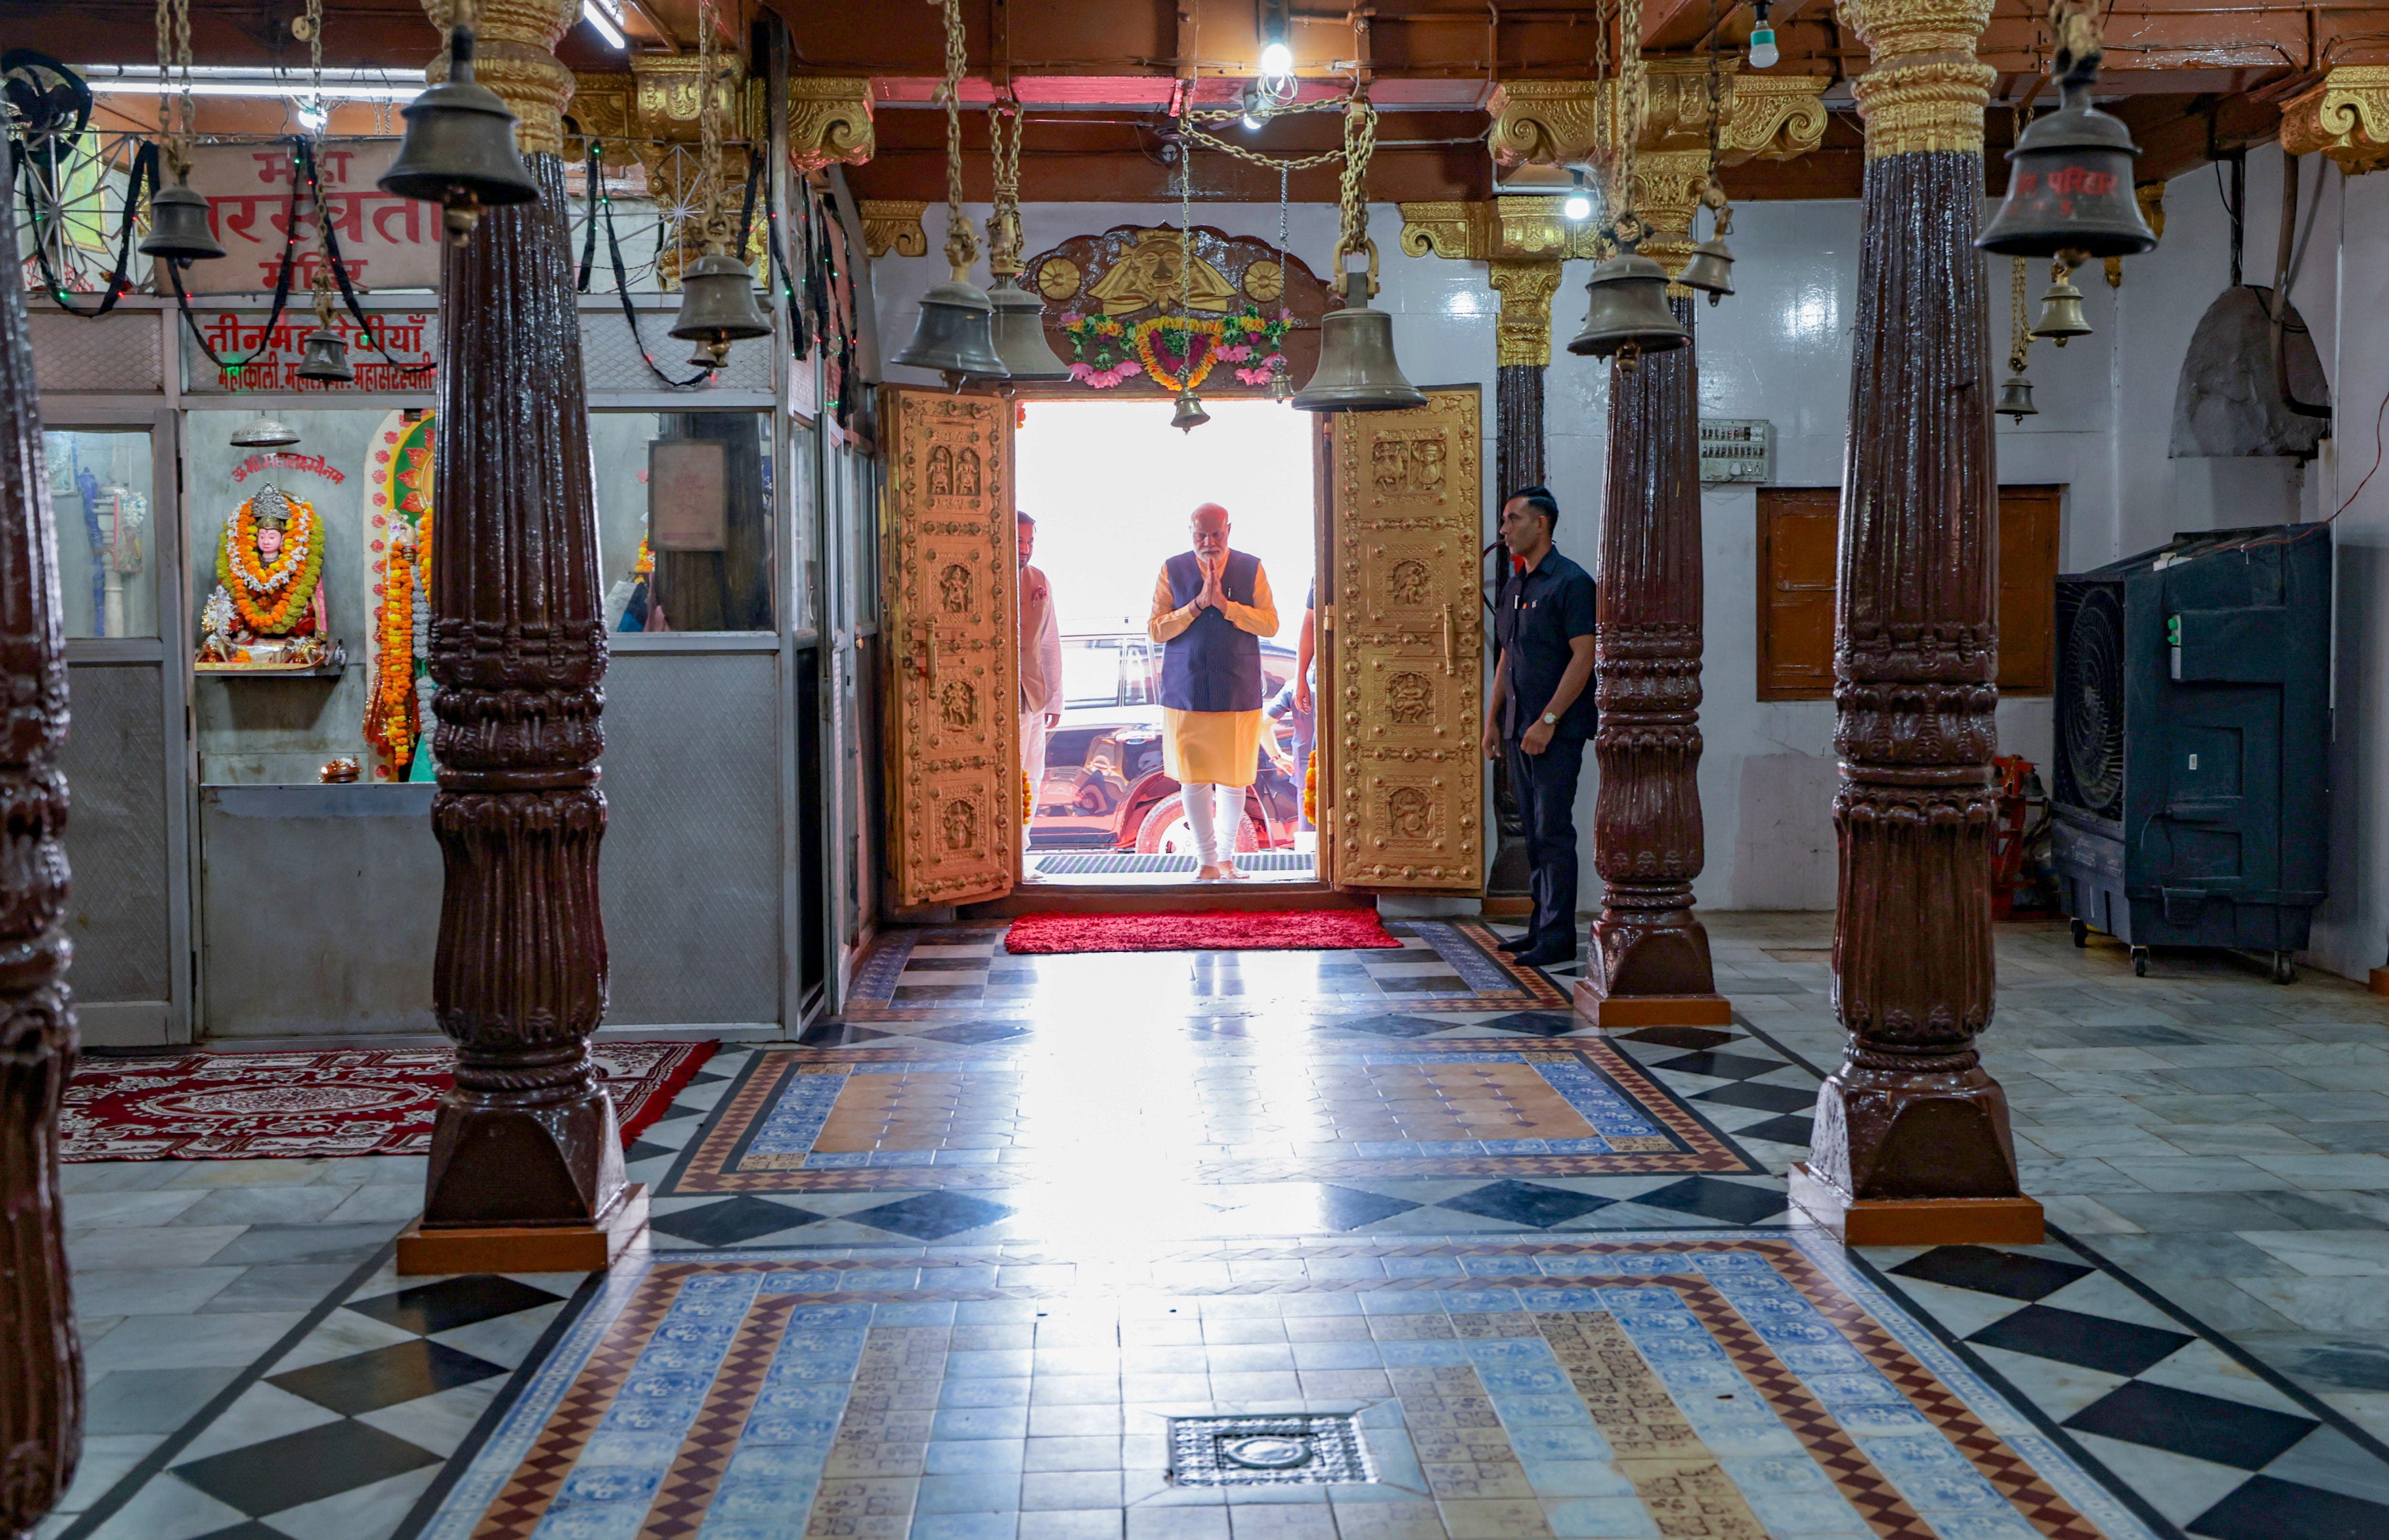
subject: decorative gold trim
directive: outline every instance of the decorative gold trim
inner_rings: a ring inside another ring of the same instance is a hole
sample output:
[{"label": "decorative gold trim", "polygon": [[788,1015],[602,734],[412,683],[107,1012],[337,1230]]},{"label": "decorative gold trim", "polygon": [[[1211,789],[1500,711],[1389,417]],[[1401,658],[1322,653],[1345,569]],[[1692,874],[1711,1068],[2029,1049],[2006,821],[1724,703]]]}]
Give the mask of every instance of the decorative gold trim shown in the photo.
[{"label": "decorative gold trim", "polygon": [[[696,56],[634,55],[630,62],[633,81],[632,119],[633,131],[643,137],[661,141],[696,143],[701,139]],[[761,83],[747,79],[744,58],[734,52],[725,52],[716,60],[722,74],[714,88],[714,108],[724,115],[724,123],[739,125],[734,132],[725,126],[725,137],[735,135],[756,143],[767,134]]]},{"label": "decorative gold trim", "polygon": [[2331,70],[2319,85],[2284,105],[2280,139],[2285,151],[2293,156],[2320,152],[2350,177],[2389,167],[2389,66],[2344,66]]},{"label": "decorative gold trim", "polygon": [[1565,219],[1558,197],[1513,196],[1479,203],[1443,201],[1398,204],[1404,219],[1399,248],[1408,256],[1481,261],[1503,260],[1552,261],[1595,258],[1599,231],[1590,224]]},{"label": "decorative gold trim", "polygon": [[891,250],[901,257],[921,257],[927,252],[926,235],[922,222],[928,204],[923,201],[863,199],[859,201],[858,210],[867,256],[876,260]]},{"label": "decorative gold trim", "polygon": [[1895,154],[1945,151],[1980,153],[1984,144],[1983,114],[1997,72],[1975,58],[1976,42],[1987,21],[1993,0],[1838,0],[1841,17],[1869,46],[1873,65],[1852,87],[1865,124],[1869,159]]},{"label": "decorative gold trim", "polygon": [[[554,47],[580,13],[579,0],[482,0],[476,30],[475,81],[496,93],[518,117],[517,144],[523,154],[562,155],[562,111],[574,94],[574,74],[554,57]],[[445,47],[424,70],[427,83],[437,83],[447,80],[449,60]],[[443,28],[451,7],[448,0],[424,0],[424,9],[436,25]]]},{"label": "decorative gold trim", "polygon": [[788,140],[792,161],[802,172],[819,171],[832,164],[860,165],[869,160],[876,151],[870,81],[860,77],[796,77],[789,80]]},{"label": "decorative gold trim", "polygon": [[[1738,60],[1720,61],[1718,159],[1727,166],[1751,159],[1786,159],[1817,147],[1830,117],[1820,99],[1832,82],[1820,75],[1740,74]],[[1581,164],[1592,157],[1594,129],[1613,86],[1599,81],[1527,81],[1502,83],[1494,91],[1489,147],[1498,166]],[[1706,148],[1709,119],[1709,83],[1706,57],[1693,56],[1653,58],[1646,65],[1650,109],[1636,143],[1639,151]]]},{"label": "decorative gold trim", "polygon": [[1591,159],[1603,83],[1594,81],[1516,81],[1497,85],[1489,105],[1493,119],[1488,140],[1495,163],[1504,169],[1523,165],[1570,165]]},{"label": "decorative gold trim", "polygon": [[1521,364],[1547,367],[1552,360],[1552,301],[1563,275],[1558,262],[1495,259],[1488,263],[1488,285],[1501,299],[1497,329],[1497,363],[1503,366]]}]

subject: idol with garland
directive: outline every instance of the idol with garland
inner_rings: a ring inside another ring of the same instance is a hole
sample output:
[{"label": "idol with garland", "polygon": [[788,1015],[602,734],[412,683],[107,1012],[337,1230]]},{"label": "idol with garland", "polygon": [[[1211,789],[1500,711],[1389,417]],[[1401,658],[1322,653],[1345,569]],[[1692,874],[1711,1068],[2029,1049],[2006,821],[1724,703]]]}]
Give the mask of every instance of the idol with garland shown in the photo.
[{"label": "idol with garland", "polygon": [[326,536],[323,522],[312,503],[289,497],[269,482],[227,518],[219,538],[216,569],[218,584],[202,608],[198,664],[203,668],[296,669],[319,668],[336,660],[337,645],[329,627],[327,603],[320,580]]}]

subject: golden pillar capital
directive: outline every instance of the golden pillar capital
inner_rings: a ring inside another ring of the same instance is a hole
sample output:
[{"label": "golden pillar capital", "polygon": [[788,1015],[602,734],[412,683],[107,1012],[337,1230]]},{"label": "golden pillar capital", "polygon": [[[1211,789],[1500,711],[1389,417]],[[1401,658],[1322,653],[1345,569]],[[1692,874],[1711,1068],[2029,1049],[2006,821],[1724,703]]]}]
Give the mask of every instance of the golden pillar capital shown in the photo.
[{"label": "golden pillar capital", "polygon": [[925,201],[864,199],[857,205],[867,257],[877,259],[892,249],[901,257],[920,257],[927,252],[927,242],[922,221],[927,206]]},{"label": "golden pillar capital", "polygon": [[[580,0],[480,0],[475,18],[475,81],[496,93],[518,117],[517,144],[524,154],[561,155],[563,147],[562,112],[574,94],[575,75],[554,56],[555,45],[580,14]],[[452,0],[424,0],[425,12],[444,33],[457,9]],[[424,71],[428,82],[435,84],[448,79],[449,55],[445,46]]]},{"label": "golden pillar capital", "polygon": [[2331,70],[2319,85],[2289,101],[2283,108],[2280,139],[2286,153],[2294,156],[2320,152],[2351,176],[2389,167],[2389,66],[2344,66]]},{"label": "golden pillar capital", "polygon": [[[1715,87],[1718,121],[1718,152],[1720,165],[1733,165],[1751,159],[1785,159],[1817,147],[1830,118],[1821,97],[1832,82],[1821,75],[1741,74],[1738,60],[1720,59]],[[1594,157],[1596,126],[1607,110],[1614,83],[1599,81],[1527,81],[1503,83],[1494,92],[1489,146],[1496,162],[1506,169],[1524,164],[1565,166],[1586,163]],[[1645,65],[1649,108],[1635,141],[1638,153],[1707,146],[1712,88],[1707,59],[1700,56],[1650,58]]]},{"label": "golden pillar capital", "polygon": [[1983,111],[1997,72],[1976,60],[1975,45],[1992,10],[1992,0],[1839,0],[1839,15],[1869,46],[1873,66],[1853,84],[1854,95],[1866,127],[1868,158],[1933,151],[1981,152],[1984,141]]},{"label": "golden pillar capital", "polygon": [[1516,81],[1497,85],[1489,105],[1493,119],[1488,140],[1495,162],[1505,169],[1526,164],[1565,166],[1586,162],[1593,156],[1597,126],[1603,105],[1603,82],[1589,81]]},{"label": "golden pillar capital", "polygon": [[814,172],[834,164],[862,165],[876,152],[870,81],[862,77],[805,77],[789,80],[788,136],[791,159],[801,172]]},{"label": "golden pillar capital", "polygon": [[1638,250],[1660,263],[1672,278],[1680,273],[1693,251],[1692,225],[1709,176],[1706,147],[1641,152],[1633,162],[1634,210],[1649,229]]},{"label": "golden pillar capital", "polygon": [[1495,259],[1488,263],[1488,284],[1501,299],[1497,329],[1497,363],[1501,365],[1548,366],[1552,357],[1551,302],[1562,279],[1562,267],[1555,261]]},{"label": "golden pillar capital", "polygon": [[[695,54],[634,56],[630,62],[632,79],[632,121],[633,131],[642,138],[696,145],[703,140],[699,79],[702,64]],[[767,136],[762,83],[748,81],[744,57],[733,50],[717,54],[711,107],[724,126],[724,137],[743,137],[754,143]]]}]

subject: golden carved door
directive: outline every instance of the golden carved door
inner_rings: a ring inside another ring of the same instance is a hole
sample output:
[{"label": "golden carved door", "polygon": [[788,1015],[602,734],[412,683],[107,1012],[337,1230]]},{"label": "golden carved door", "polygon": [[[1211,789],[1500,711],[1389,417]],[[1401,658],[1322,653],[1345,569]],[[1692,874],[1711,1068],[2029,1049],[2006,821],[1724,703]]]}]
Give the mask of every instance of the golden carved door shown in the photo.
[{"label": "golden carved door", "polygon": [[1013,403],[995,398],[885,387],[880,395],[888,468],[886,490],[883,634],[892,660],[884,769],[891,836],[894,904],[901,909],[977,901],[1010,892],[1018,868],[1022,796],[1014,631],[1016,578],[1013,477]]},{"label": "golden carved door", "polygon": [[1482,721],[1481,511],[1479,398],[1474,386],[1429,389],[1427,405],[1409,411],[1335,414],[1325,428],[1326,546],[1331,568],[1332,723],[1322,723],[1333,779],[1327,857],[1334,882],[1346,888],[1476,893],[1483,881],[1485,769],[1478,748]]}]

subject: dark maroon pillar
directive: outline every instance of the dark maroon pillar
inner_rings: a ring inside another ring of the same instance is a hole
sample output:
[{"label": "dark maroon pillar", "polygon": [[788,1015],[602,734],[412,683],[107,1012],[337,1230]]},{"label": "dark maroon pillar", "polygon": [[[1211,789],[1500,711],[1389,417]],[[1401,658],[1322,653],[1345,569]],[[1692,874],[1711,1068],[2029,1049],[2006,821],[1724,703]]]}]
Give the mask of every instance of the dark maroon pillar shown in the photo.
[{"label": "dark maroon pillar", "polygon": [[[1703,744],[1698,724],[1703,630],[1703,564],[1697,436],[1697,358],[1692,344],[1612,367],[1606,491],[1600,571],[1596,679],[1599,722],[1594,745],[1601,776],[1595,808],[1594,868],[1605,885],[1578,1008],[1605,1026],[1718,1024],[1731,1020],[1730,1005],[1716,994],[1706,934],[1693,910],[1693,882],[1704,865],[1704,833],[1696,774]],[[1690,329],[1694,316],[1688,299],[1671,299],[1674,315]]]},{"label": "dark maroon pillar", "polygon": [[607,947],[599,902],[598,855],[607,812],[597,782],[607,641],[602,620],[580,328],[568,255],[562,162],[552,154],[525,157],[543,194],[537,202],[492,210],[445,264],[431,597],[439,786],[432,811],[445,872],[433,992],[440,1028],[456,1043],[456,1084],[441,1109],[430,1159],[423,1233],[461,1227],[593,1227],[621,1205],[626,1187],[616,1115],[588,1051],[607,1002]]},{"label": "dark maroon pillar", "polygon": [[[71,1302],[58,1188],[58,1117],[78,1045],[65,978],[71,949],[61,927],[70,878],[62,839],[70,798],[57,762],[68,730],[68,695],[54,528],[22,285],[0,283],[0,671],[8,695],[0,724],[0,1535],[28,1534],[70,1484],[82,1451],[82,1357]],[[18,272],[12,210],[0,209],[7,275]]]}]

